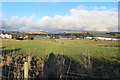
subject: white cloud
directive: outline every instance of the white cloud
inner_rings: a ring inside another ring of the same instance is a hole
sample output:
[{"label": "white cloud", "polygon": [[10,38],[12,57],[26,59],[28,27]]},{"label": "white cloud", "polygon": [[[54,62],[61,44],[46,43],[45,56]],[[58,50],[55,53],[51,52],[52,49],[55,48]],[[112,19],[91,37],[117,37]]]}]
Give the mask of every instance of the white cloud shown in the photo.
[{"label": "white cloud", "polygon": [[[38,31],[43,30],[73,30],[87,31],[85,30],[92,31],[117,31],[118,29],[118,13],[114,11],[110,10],[103,10],[103,9],[107,9],[107,7],[103,6],[98,8],[98,7],[94,7],[93,10],[82,9],[86,7],[82,6],[80,7],[76,9],[71,9],[69,15],[65,15],[63,16],[59,15],[55,15],[54,17],[45,16],[38,20],[35,19],[35,16],[25,17],[20,17],[16,16],[9,19],[3,19],[3,25],[2,23],[3,29],[10,30],[28,31],[36,30]],[[98,9],[102,9],[102,10],[99,11]],[[97,8],[96,11],[95,8]]]},{"label": "white cloud", "polygon": [[[100,11],[109,10],[106,6],[91,6],[87,7],[89,6],[79,5],[81,6],[77,6],[77,9],[84,10],[92,10],[97,11],[95,10],[99,11],[98,10]],[[117,8],[113,8],[110,10],[114,9],[112,10],[115,11],[113,10]]]},{"label": "white cloud", "polygon": [[111,11],[118,11],[118,8],[111,8]]}]

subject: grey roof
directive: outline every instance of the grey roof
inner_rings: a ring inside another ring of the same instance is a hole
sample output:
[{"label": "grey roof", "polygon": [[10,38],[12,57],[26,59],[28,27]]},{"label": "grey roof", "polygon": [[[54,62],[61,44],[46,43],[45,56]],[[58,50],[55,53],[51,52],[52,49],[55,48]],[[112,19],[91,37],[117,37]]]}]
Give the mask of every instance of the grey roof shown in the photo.
[{"label": "grey roof", "polygon": [[0,31],[0,34],[12,34],[10,32],[4,31]]}]

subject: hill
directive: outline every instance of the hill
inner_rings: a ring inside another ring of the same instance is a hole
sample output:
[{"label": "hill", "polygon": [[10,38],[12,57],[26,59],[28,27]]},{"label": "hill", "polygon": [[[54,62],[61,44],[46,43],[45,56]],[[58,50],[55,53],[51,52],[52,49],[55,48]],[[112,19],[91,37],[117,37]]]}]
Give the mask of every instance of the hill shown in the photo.
[{"label": "hill", "polygon": [[49,34],[47,32],[37,31],[30,31],[32,32],[27,32],[25,33],[32,34]]}]

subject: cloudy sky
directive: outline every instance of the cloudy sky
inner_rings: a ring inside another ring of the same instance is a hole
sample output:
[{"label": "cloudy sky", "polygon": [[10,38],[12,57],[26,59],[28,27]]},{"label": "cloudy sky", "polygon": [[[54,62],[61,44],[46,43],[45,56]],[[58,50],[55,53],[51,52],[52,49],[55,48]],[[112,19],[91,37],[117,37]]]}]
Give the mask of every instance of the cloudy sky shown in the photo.
[{"label": "cloudy sky", "polygon": [[50,32],[63,31],[117,31],[118,29],[118,3],[116,2],[3,2],[2,5],[2,9],[0,12],[0,16],[2,16],[2,21],[1,26],[2,24],[2,29],[10,31],[46,31]]}]

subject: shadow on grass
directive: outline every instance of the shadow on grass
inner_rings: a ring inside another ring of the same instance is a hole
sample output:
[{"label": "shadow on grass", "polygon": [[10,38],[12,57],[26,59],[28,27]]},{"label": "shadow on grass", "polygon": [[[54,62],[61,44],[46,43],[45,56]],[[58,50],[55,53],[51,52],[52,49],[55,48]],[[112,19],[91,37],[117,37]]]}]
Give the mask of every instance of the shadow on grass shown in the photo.
[{"label": "shadow on grass", "polygon": [[0,47],[0,49],[3,49],[7,47],[4,46],[2,47]]},{"label": "shadow on grass", "polygon": [[120,63],[115,61],[109,60],[102,58],[101,59],[91,58],[92,66],[92,73],[95,77],[106,78],[119,78],[120,80]]},{"label": "shadow on grass", "polygon": [[20,48],[17,48],[13,49],[6,49],[2,50],[2,54],[3,56],[11,53],[16,52],[22,49]]},{"label": "shadow on grass", "polygon": [[80,55],[84,57],[86,61],[85,64],[81,64],[72,59],[71,59],[66,56],[62,56],[62,55],[55,56],[52,52],[49,56],[48,60],[45,62],[44,71],[44,77],[46,80],[55,79],[62,79],[60,78],[69,80],[73,79],[76,80],[83,79],[87,80],[92,79],[112,79],[117,80],[115,79],[120,79],[120,63],[112,61],[107,60],[103,58],[102,59],[98,59],[91,57],[90,58],[86,56]]}]

